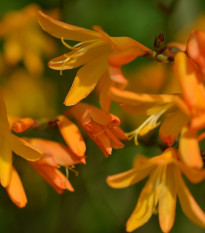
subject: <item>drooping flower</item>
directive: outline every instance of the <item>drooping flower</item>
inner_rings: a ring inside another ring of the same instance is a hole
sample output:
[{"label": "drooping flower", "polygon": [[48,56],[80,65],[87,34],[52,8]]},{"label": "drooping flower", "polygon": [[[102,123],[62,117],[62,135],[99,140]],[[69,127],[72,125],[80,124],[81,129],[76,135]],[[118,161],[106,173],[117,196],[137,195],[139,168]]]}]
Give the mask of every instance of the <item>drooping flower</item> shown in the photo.
[{"label": "drooping flower", "polygon": [[119,140],[127,139],[127,138],[124,132],[120,129],[119,124],[120,126],[120,119],[116,116],[106,112],[102,110],[87,104],[83,103],[79,103],[76,105],[71,107],[66,114],[66,116],[70,114],[74,116],[78,122],[83,128],[89,137],[97,144],[107,158],[112,152],[112,148],[117,149],[121,148],[125,145]]},{"label": "drooping flower", "polygon": [[200,208],[196,202],[183,181],[181,173],[182,173],[193,183],[197,183],[201,181],[205,178],[205,171],[188,167],[178,160],[178,153],[176,149],[172,148],[168,148],[160,155],[150,159],[143,157],[138,157],[134,163],[134,168],[125,172],[107,177],[107,184],[113,188],[124,188],[137,183],[149,175],[149,178],[139,196],[137,204],[132,214],[128,220],[126,226],[126,231],[131,232],[143,225],[151,218],[152,214],[158,210],[159,222],[162,232],[169,232],[174,224],[175,217],[176,201],[178,196],[182,209],[189,219],[201,227],[205,227],[205,213]]},{"label": "drooping flower", "polygon": [[29,143],[11,133],[10,127],[7,116],[6,108],[3,100],[1,96],[0,97],[0,180],[1,184],[5,187],[8,186],[11,180],[12,168],[12,151],[16,153],[18,155],[26,159],[27,160],[34,161],[39,159],[42,155],[42,153],[37,150]]},{"label": "drooping flower", "polygon": [[[59,38],[67,48],[72,50],[72,51],[54,59],[49,62],[49,67],[58,70],[72,69],[76,67],[82,66],[77,73],[77,74],[70,90],[65,100],[64,104],[68,106],[75,104],[90,94],[90,93],[95,87],[100,78],[107,72],[112,73],[111,78],[114,82],[125,83],[126,81],[122,75],[120,70],[120,66],[133,60],[139,56],[143,56],[145,52],[150,50],[133,39],[126,37],[111,37],[107,34],[99,27],[94,27],[95,30],[90,30],[64,23],[53,19],[41,12],[39,12],[39,22],[44,30],[53,36]],[[79,43],[72,47],[67,44],[64,40],[69,40],[78,41]],[[108,69],[108,61],[110,65]]]},{"label": "drooping flower", "polygon": [[63,145],[59,143],[53,141],[42,139],[37,138],[33,138],[31,139],[27,139],[29,142],[44,153],[41,159],[37,161],[34,162],[30,162],[31,166],[54,188],[58,193],[62,193],[65,189],[70,191],[74,191],[74,189],[69,181],[65,175],[59,170],[60,166],[73,170],[73,166],[80,163],[84,163],[85,165],[85,157],[79,157],[76,155],[70,150]]},{"label": "drooping flower", "polygon": [[138,135],[143,135],[145,134],[157,126],[162,122],[159,132],[161,138],[168,146],[172,146],[175,140],[181,132],[179,151],[180,151],[180,158],[189,166],[201,168],[203,165],[197,138],[197,131],[205,128],[205,103],[205,88],[198,69],[195,66],[193,61],[183,52],[178,52],[175,56],[175,69],[177,78],[181,89],[181,93],[175,94],[168,94],[154,95],[130,92],[125,90],[121,90],[113,87],[110,95],[113,100],[123,104],[123,109],[128,112],[135,115],[143,115],[148,117],[137,129],[127,134],[130,139],[134,137],[136,145],[138,144],[137,139]]}]

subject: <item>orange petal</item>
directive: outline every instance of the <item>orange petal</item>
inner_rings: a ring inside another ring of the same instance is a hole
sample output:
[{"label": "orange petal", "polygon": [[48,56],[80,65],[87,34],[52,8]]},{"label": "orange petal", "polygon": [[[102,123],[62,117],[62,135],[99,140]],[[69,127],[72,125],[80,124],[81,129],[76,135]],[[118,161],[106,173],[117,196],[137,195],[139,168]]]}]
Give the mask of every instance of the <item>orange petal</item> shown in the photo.
[{"label": "orange petal", "polygon": [[196,202],[186,186],[182,178],[179,170],[175,168],[175,172],[171,173],[174,175],[176,184],[177,184],[177,191],[178,195],[182,210],[186,214],[188,218],[196,224],[202,227],[205,227],[205,213],[204,213]]},{"label": "orange petal", "polygon": [[144,94],[140,94],[128,91],[118,89],[114,87],[111,87],[110,95],[113,100],[120,103],[132,105],[137,105],[142,103],[145,104],[153,104],[151,105],[171,103],[173,102],[173,95],[158,95]]},{"label": "orange petal", "polygon": [[73,153],[79,156],[84,156],[86,150],[86,146],[82,136],[77,126],[66,117],[62,115],[61,115],[56,118],[60,121],[57,121],[57,124],[62,135],[66,143],[69,147]]},{"label": "orange petal", "polygon": [[9,133],[2,134],[4,133],[2,132],[0,132],[1,137],[0,138],[0,181],[3,187],[4,187],[8,186],[11,180],[12,162],[12,153],[10,141]]},{"label": "orange petal", "polygon": [[64,23],[54,19],[50,17],[43,13],[44,12],[39,11],[38,18],[40,24],[43,29],[44,30],[53,36],[58,38],[62,38],[66,40],[83,41],[87,40],[91,40],[100,38],[100,36],[97,32],[79,27]]},{"label": "orange petal", "polygon": [[58,193],[62,193],[64,189],[66,189],[70,191],[74,191],[74,189],[71,184],[67,179],[58,169],[48,166],[40,166],[34,162],[31,163],[31,164],[36,171],[48,182],[48,184],[52,186]]},{"label": "orange petal", "polygon": [[166,176],[163,184],[161,185],[163,186],[161,190],[161,192],[159,196],[159,204],[158,208],[159,216],[159,221],[162,232],[169,232],[171,229],[174,223],[175,218],[176,202],[176,197],[177,191],[175,182],[173,178],[173,171],[172,167],[175,165],[168,165],[167,168],[166,172]]},{"label": "orange petal", "polygon": [[31,118],[22,118],[18,120],[13,123],[11,127],[14,132],[19,133],[23,132],[36,124],[36,122]]},{"label": "orange petal", "polygon": [[182,130],[180,139],[179,148],[179,154],[180,158],[186,165],[190,167],[201,168],[203,167],[203,160],[202,160],[198,142],[197,137],[197,132],[195,131],[190,130],[188,127],[184,127]]},{"label": "orange petal", "polygon": [[102,83],[99,83],[103,85],[100,85],[100,93],[99,100],[101,108],[106,112],[109,112],[110,107],[111,103],[111,100],[109,94],[109,90],[111,85],[111,81],[109,77],[108,78],[108,74],[105,74],[103,78]]},{"label": "orange petal", "polygon": [[102,76],[106,70],[107,66],[107,60],[105,56],[101,56],[97,58],[88,63],[84,66],[78,71],[70,90],[67,95],[64,104],[67,106],[73,105],[77,103],[86,97],[92,92],[96,85],[99,80]]},{"label": "orange petal", "polygon": [[200,109],[204,109],[205,107],[205,90],[201,78],[198,73],[192,61],[187,57],[185,53],[181,52],[180,52],[176,55],[175,60],[175,62],[177,75],[182,91],[184,97],[188,105],[193,112],[195,108]]},{"label": "orange petal", "polygon": [[12,150],[18,155],[22,157],[27,160],[32,161],[34,161],[40,159],[43,153],[34,148],[31,144],[20,138],[12,134],[10,134],[10,141]]},{"label": "orange petal", "polygon": [[[152,171],[154,167],[154,165],[150,163],[147,163],[147,161],[142,165],[132,169],[125,172],[120,173],[115,175],[108,176],[106,180],[107,184],[113,188],[124,188],[132,185],[137,183],[149,175]],[[142,157],[137,157],[138,159]]]},{"label": "orange petal", "polygon": [[179,163],[178,162],[180,169],[189,180],[190,182],[194,183],[198,183],[205,179],[205,170],[203,169],[197,169],[186,166],[184,163],[180,162]]},{"label": "orange petal", "polygon": [[[29,142],[46,155],[48,155],[48,157],[54,158],[55,162],[58,164],[62,166],[67,167],[80,163],[84,162],[85,157],[80,157],[72,153],[68,148],[61,144],[53,141],[43,139],[33,138],[29,140]],[[48,165],[53,164],[52,161]],[[45,157],[46,156],[43,156],[41,160]],[[49,160],[47,158],[47,160],[45,162]]]},{"label": "orange petal", "polygon": [[12,175],[10,184],[6,187],[7,192],[12,202],[20,208],[24,208],[27,203],[27,200],[25,192],[20,178],[17,172],[13,167],[12,169]]},{"label": "orange petal", "polygon": [[48,66],[49,64],[49,67],[55,70],[61,70],[72,69],[86,64],[96,58],[99,54],[102,56],[107,56],[111,53],[111,49],[110,45],[106,44],[104,44],[104,41],[98,40],[98,41],[87,44],[82,45],[77,51],[77,49],[63,55],[55,58],[49,61]]},{"label": "orange petal", "polygon": [[159,135],[163,142],[166,143],[167,143],[168,146],[172,146],[175,140],[178,136],[181,131],[182,127],[187,123],[189,119],[184,113],[179,110],[177,110],[172,113],[166,116],[166,117],[161,126],[159,131]]}]

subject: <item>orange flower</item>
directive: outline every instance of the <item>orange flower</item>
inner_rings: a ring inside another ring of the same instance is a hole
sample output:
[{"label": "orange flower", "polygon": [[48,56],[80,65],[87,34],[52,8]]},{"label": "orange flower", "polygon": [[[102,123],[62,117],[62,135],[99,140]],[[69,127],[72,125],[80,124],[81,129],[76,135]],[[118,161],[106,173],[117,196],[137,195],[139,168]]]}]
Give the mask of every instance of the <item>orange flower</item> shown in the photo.
[{"label": "orange flower", "polygon": [[110,114],[92,106],[84,103],[80,103],[70,108],[68,112],[65,114],[70,114],[74,116],[78,122],[84,129],[85,131],[88,135],[99,147],[105,155],[107,158],[112,152],[112,148],[117,149],[121,148],[125,145],[119,140],[127,139],[127,138],[124,133],[119,127],[120,123],[120,119],[114,115]]},{"label": "orange flower", "polygon": [[43,152],[44,154],[40,160],[34,162],[30,162],[30,163],[35,170],[54,188],[58,193],[62,193],[64,189],[66,189],[70,191],[74,191],[74,189],[69,181],[63,174],[59,169],[61,165],[62,166],[72,170],[73,166],[76,164],[81,163],[85,163],[85,157],[80,158],[74,154],[67,148],[63,145],[59,143],[53,141],[41,139],[34,138],[30,139],[27,139],[29,142]]},{"label": "orange flower", "polygon": [[5,187],[8,186],[11,180],[12,168],[12,151],[13,151],[18,155],[28,160],[33,161],[38,160],[41,156],[42,154],[34,148],[31,144],[16,136],[10,132],[10,128],[7,116],[6,108],[4,104],[4,102],[1,96],[0,97],[0,113],[1,111],[0,118],[0,142],[1,140],[0,149],[0,180],[1,184]]},{"label": "orange flower", "polygon": [[36,19],[38,10],[40,9],[38,5],[32,4],[19,11],[11,11],[6,14],[3,18],[0,23],[0,39],[4,40],[3,48],[6,61],[9,65],[16,65],[22,61],[27,69],[31,74],[38,75],[42,74],[43,70],[43,63],[41,57],[44,55],[48,56],[54,53],[55,50],[53,41],[41,32],[38,26]]},{"label": "orange flower", "polygon": [[14,167],[12,168],[11,181],[9,184],[6,188],[6,190],[12,202],[20,208],[24,208],[27,203],[27,199],[26,196],[22,183],[18,174]]},{"label": "orange flower", "polygon": [[[139,56],[143,56],[149,49],[131,38],[125,37],[111,37],[107,34],[99,27],[94,27],[95,31],[82,28],[64,23],[53,19],[41,12],[39,12],[39,22],[43,29],[51,35],[60,39],[67,48],[72,50],[72,51],[54,59],[49,62],[50,68],[58,70],[72,69],[77,67],[82,66],[78,72],[64,103],[66,105],[72,105],[77,103],[84,98],[88,96],[95,87],[100,78],[108,71],[115,74],[111,76],[115,82],[124,83],[125,79],[121,74],[119,67],[133,60]],[[66,44],[64,40],[68,40],[79,41],[79,43],[72,47]],[[110,69],[108,70],[108,59],[110,64]]]},{"label": "orange flower", "polygon": [[150,176],[145,186],[141,192],[136,206],[126,225],[126,230],[129,232],[133,231],[143,225],[149,220],[156,209],[158,209],[159,221],[162,232],[169,232],[174,224],[176,204],[177,194],[179,199],[182,209],[189,219],[201,227],[205,227],[205,213],[200,208],[189,191],[184,182],[181,175],[182,172],[192,183],[197,183],[201,181],[205,178],[205,170],[199,170],[188,167],[178,160],[178,153],[176,149],[172,148],[169,148],[160,155],[150,159],[141,156],[137,158],[134,164],[134,168],[128,171],[107,177],[107,183],[113,188],[124,188],[137,183],[149,175]]}]

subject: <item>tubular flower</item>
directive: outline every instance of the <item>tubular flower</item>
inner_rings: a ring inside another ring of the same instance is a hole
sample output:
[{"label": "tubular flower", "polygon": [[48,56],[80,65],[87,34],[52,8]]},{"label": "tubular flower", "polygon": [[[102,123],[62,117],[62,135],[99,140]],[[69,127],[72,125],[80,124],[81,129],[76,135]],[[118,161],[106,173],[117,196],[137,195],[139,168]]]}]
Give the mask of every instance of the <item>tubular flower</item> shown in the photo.
[{"label": "tubular flower", "polygon": [[179,134],[182,128],[187,122],[189,118],[186,114],[179,110],[176,105],[175,100],[178,96],[166,94],[157,95],[136,93],[130,92],[131,91],[122,90],[112,87],[110,93],[111,99],[115,101],[123,104],[122,106],[124,110],[132,114],[137,116],[142,115],[149,117],[135,130],[127,134],[129,139],[134,138],[136,144],[138,144],[138,135],[143,136],[151,130],[157,127],[160,123],[161,118],[164,117],[163,123],[160,128],[160,136],[164,142],[171,146],[176,138]]},{"label": "tubular flower", "polygon": [[126,231],[131,232],[143,225],[149,220],[157,207],[159,218],[159,222],[162,232],[169,232],[174,224],[176,204],[177,195],[178,196],[182,209],[189,219],[201,227],[205,227],[205,213],[200,208],[186,186],[182,178],[181,173],[182,173],[193,183],[197,183],[201,181],[205,178],[205,170],[199,170],[188,167],[178,160],[178,153],[176,149],[172,148],[168,148],[160,155],[150,159],[143,157],[138,157],[136,160],[132,169],[125,172],[107,177],[107,184],[113,188],[124,188],[137,183],[149,175],[149,178],[139,196],[137,204],[132,214],[128,220],[126,226]]},{"label": "tubular flower", "polygon": [[27,199],[22,183],[20,178],[17,172],[13,166],[12,170],[11,181],[7,187],[6,186],[6,190],[11,200],[14,204],[20,208],[24,208],[27,203]]},{"label": "tubular flower", "polygon": [[[53,19],[41,12],[39,12],[39,22],[43,29],[54,37],[61,39],[64,45],[72,51],[54,59],[49,62],[49,67],[56,70],[72,69],[77,67],[82,66],[77,73],[71,88],[65,100],[64,104],[68,106],[73,105],[77,103],[84,98],[88,96],[95,87],[100,78],[108,71],[117,75],[111,75],[111,79],[113,76],[113,81],[124,84],[125,80],[118,67],[133,60],[139,56],[143,56],[149,49],[131,38],[125,37],[111,37],[107,34],[98,26],[94,27],[94,30],[90,30],[67,24]],[[72,47],[66,44],[64,40],[69,40],[78,41],[79,43]],[[110,64],[110,71],[108,68],[108,61]]]},{"label": "tubular flower", "polygon": [[90,105],[82,103],[80,103],[70,108],[68,112],[65,114],[70,114],[74,116],[78,122],[82,127],[90,138],[97,144],[107,158],[112,152],[112,148],[117,149],[121,148],[125,145],[119,140],[127,139],[127,138],[123,131],[119,128],[120,123],[120,119],[116,116],[109,113],[103,111]]},{"label": "tubular flower", "polygon": [[74,165],[81,163],[85,163],[85,157],[80,158],[74,154],[67,148],[63,145],[59,143],[53,141],[41,139],[33,138],[31,139],[26,139],[33,145],[43,152],[44,154],[40,160],[34,162],[30,162],[31,166],[54,188],[58,193],[62,193],[64,189],[71,191],[74,191],[74,189],[69,181],[66,176],[64,176],[62,172],[61,173],[59,169],[61,165],[67,169],[73,170]]},{"label": "tubular flower", "polygon": [[179,83],[181,87],[182,93],[182,104],[179,105],[182,111],[186,112],[188,109],[189,115],[189,125],[183,128],[181,135],[179,149],[181,158],[187,165],[196,167],[200,168],[203,167],[203,163],[198,143],[197,135],[197,131],[205,128],[205,88],[201,77],[193,62],[193,60],[187,57],[185,53],[180,52],[176,55],[175,60],[176,71]]},{"label": "tubular flower", "polygon": [[18,155],[28,160],[33,161],[37,160],[41,157],[42,153],[37,150],[29,143],[11,133],[6,110],[2,97],[0,95],[0,143],[0,180],[1,184],[5,187],[8,186],[11,180],[12,168],[12,151],[16,153]]}]

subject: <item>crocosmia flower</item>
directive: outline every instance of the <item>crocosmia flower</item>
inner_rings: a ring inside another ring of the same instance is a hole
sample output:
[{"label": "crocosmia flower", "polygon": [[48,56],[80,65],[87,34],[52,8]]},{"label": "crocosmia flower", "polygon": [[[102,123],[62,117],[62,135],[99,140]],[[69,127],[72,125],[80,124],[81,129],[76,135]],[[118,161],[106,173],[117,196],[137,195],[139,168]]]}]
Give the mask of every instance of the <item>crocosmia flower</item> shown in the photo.
[{"label": "crocosmia flower", "polygon": [[[84,98],[87,97],[94,88],[102,76],[108,71],[112,73],[113,81],[121,83],[126,81],[121,74],[119,67],[124,64],[126,64],[139,56],[143,56],[149,49],[133,39],[126,37],[111,37],[98,26],[94,27],[94,30],[90,30],[68,24],[55,20],[41,12],[39,12],[39,22],[43,29],[54,37],[61,39],[63,44],[72,51],[50,61],[48,66],[53,69],[63,71],[61,70],[71,69],[82,66],[77,73],[71,88],[64,102],[65,105],[74,105]],[[79,42],[73,46],[68,45],[64,40],[71,40]],[[108,64],[110,64],[110,69],[108,69]]]},{"label": "crocosmia flower", "polygon": [[10,127],[7,116],[6,108],[3,100],[1,96],[0,97],[0,180],[1,184],[5,187],[8,186],[11,180],[12,168],[12,151],[24,158],[28,160],[33,161],[38,160],[42,155],[43,154],[34,148],[31,144],[20,138],[11,133]]},{"label": "crocosmia flower", "polygon": [[187,166],[178,160],[178,151],[173,148],[168,148],[160,155],[150,159],[142,156],[138,157],[137,158],[134,163],[134,167],[130,170],[122,173],[110,176],[107,179],[107,184],[113,188],[124,188],[137,183],[146,177],[149,176],[149,177],[144,187],[139,196],[137,204],[132,214],[128,220],[126,226],[126,231],[131,232],[143,225],[149,220],[154,213],[158,210],[159,222],[162,232],[169,232],[173,226],[175,218],[176,202],[178,196],[181,207],[183,211],[191,221],[200,226],[205,228],[205,214],[196,202],[191,194],[182,178],[182,173],[193,183],[197,183],[201,181],[205,178],[205,171],[192,168]]}]

